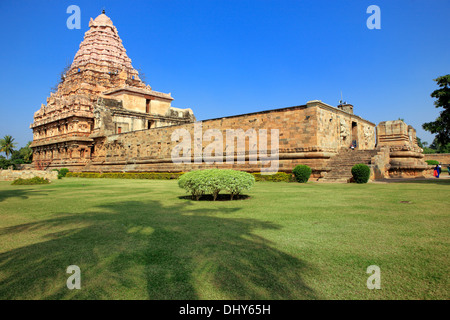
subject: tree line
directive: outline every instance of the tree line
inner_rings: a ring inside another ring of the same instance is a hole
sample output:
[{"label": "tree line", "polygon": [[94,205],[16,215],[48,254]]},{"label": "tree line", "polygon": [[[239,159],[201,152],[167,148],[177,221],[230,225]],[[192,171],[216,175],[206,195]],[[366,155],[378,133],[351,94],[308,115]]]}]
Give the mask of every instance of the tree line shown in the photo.
[{"label": "tree line", "polygon": [[8,169],[11,165],[15,168],[21,164],[31,163],[33,154],[32,150],[30,147],[31,141],[27,143],[25,147],[20,148],[19,150],[15,150],[17,143],[14,142],[14,138],[10,135],[6,135],[0,141],[0,152],[4,153],[7,156],[0,155],[0,169]]},{"label": "tree line", "polygon": [[435,107],[441,109],[438,118],[434,121],[425,123],[422,125],[423,129],[437,135],[429,147],[426,142],[422,142],[418,137],[418,143],[420,147],[424,149],[424,153],[450,153],[450,74],[439,77],[433,80],[437,83],[439,88],[431,93],[431,97],[436,99],[434,103]]}]

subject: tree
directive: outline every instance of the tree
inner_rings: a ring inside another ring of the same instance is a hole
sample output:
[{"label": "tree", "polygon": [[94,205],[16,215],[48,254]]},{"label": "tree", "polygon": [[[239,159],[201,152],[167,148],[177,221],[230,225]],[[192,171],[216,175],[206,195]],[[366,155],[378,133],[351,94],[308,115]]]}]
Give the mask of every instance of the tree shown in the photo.
[{"label": "tree", "polygon": [[2,139],[0,141],[0,152],[4,152],[5,153],[7,158],[13,153],[15,146],[16,148],[16,143],[12,142],[15,140],[11,136],[7,135]]},{"label": "tree", "polygon": [[423,153],[426,154],[431,154],[436,153],[436,150],[432,149],[428,147],[428,143],[429,142],[423,141],[418,137],[416,137],[418,146],[423,149]]},{"label": "tree", "polygon": [[424,141],[423,143],[419,137],[416,137],[417,143],[418,146],[423,149],[428,143]]},{"label": "tree", "polygon": [[443,76],[434,79],[439,87],[439,88],[431,93],[431,97],[438,99],[434,103],[436,108],[443,108],[439,116],[435,121],[422,124],[423,129],[432,133],[437,134],[435,139],[436,143],[433,142],[437,147],[438,145],[446,147],[450,142],[450,74]]},{"label": "tree", "polygon": [[26,146],[20,149],[21,154],[23,157],[25,163],[31,163],[32,161],[33,155],[33,151],[30,146],[32,142],[33,141],[29,141],[26,145]]},{"label": "tree", "polygon": [[142,70],[141,68],[135,68],[136,71],[138,71],[138,75],[141,81],[145,84],[147,84],[146,79],[146,75]]},{"label": "tree", "polygon": [[430,146],[431,149],[436,150],[437,153],[450,153],[450,142],[446,144],[442,144],[438,142],[437,136],[433,141],[431,145]]}]

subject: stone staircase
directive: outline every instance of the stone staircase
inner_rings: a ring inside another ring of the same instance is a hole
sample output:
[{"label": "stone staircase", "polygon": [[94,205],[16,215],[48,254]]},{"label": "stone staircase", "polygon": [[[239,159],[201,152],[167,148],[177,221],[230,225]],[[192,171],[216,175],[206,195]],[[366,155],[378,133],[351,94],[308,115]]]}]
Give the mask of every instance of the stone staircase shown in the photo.
[{"label": "stone staircase", "polygon": [[339,153],[330,160],[329,166],[331,170],[327,174],[324,178],[320,179],[320,181],[327,182],[348,182],[352,178],[351,169],[355,164],[361,163],[369,165],[371,164],[371,158],[377,154],[378,150],[360,150],[342,149]]}]

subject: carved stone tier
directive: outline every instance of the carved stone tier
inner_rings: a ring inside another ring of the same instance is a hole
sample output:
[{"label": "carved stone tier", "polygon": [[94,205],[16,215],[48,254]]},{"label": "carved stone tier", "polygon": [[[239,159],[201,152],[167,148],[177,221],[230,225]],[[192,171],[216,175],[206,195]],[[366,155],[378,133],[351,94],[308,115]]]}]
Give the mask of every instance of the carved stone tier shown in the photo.
[{"label": "carved stone tier", "polygon": [[377,147],[387,147],[389,151],[389,177],[410,177],[423,176],[426,169],[428,169],[428,166],[424,160],[423,150],[417,145],[416,132],[412,126],[409,126],[401,120],[380,122],[377,127]]}]

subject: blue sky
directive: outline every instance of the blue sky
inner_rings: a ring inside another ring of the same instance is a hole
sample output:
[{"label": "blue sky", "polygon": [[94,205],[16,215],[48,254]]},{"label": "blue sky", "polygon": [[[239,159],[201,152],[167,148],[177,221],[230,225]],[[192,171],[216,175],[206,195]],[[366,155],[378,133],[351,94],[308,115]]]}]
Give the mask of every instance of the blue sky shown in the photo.
[{"label": "blue sky", "polygon": [[[134,67],[142,70],[154,90],[173,93],[173,107],[192,108],[198,120],[304,104],[309,100],[319,99],[336,107],[342,90],[344,100],[354,105],[355,113],[374,123],[401,118],[416,128],[419,137],[431,143],[434,137],[421,128],[422,123],[433,120],[439,115],[429,94],[437,88],[433,79],[450,72],[450,0],[381,1],[377,0],[327,1],[260,0],[158,1],[10,1],[0,1],[0,30],[1,40],[0,61],[0,138],[9,133],[22,146],[33,138],[29,127],[34,113],[46,99],[65,65],[72,60],[88,27],[89,17],[95,18],[104,8],[116,27]],[[73,3],[81,8],[81,30],[68,30],[66,8]],[[381,30],[369,30],[365,24],[369,16],[365,10],[373,4],[381,8]]]}]

